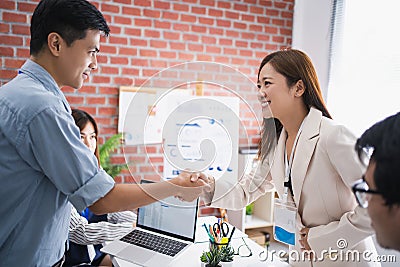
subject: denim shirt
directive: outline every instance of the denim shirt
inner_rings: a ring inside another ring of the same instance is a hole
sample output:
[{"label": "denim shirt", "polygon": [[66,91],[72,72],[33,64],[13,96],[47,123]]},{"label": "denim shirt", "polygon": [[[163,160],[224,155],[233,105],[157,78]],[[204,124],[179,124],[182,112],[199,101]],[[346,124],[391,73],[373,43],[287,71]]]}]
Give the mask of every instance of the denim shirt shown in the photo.
[{"label": "denim shirt", "polygon": [[78,211],[86,208],[108,193],[114,186],[114,180],[99,168],[95,155],[81,142],[79,128],[75,126],[70,107],[63,94],[50,74],[43,67],[28,59],[20,70],[18,76],[0,88],[0,226],[0,266],[50,266],[57,262],[64,254],[70,216],[70,208],[68,201],[72,203]]}]

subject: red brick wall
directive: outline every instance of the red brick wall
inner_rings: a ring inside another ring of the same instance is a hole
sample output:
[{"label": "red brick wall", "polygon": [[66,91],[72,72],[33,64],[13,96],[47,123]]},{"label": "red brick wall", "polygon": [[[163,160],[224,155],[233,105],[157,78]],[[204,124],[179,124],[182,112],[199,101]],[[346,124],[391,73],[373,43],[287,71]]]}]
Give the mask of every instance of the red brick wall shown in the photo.
[{"label": "red brick wall", "polygon": [[[131,85],[140,86],[150,77],[157,72],[180,63],[198,61],[205,61],[222,63],[242,72],[255,82],[259,63],[268,52],[290,46],[291,42],[293,10],[294,0],[271,1],[255,0],[232,1],[228,0],[192,0],[172,1],[120,0],[106,1],[92,1],[103,13],[111,28],[111,36],[102,42],[98,59],[99,67],[88,82],[78,91],[68,88],[62,88],[72,107],[84,109],[93,114],[98,122],[101,135],[100,141],[117,132],[118,118],[118,99],[119,86]],[[1,0],[0,5],[0,52],[1,58],[0,83],[4,84],[17,74],[17,70],[29,55],[29,24],[32,13],[38,1],[29,1]],[[157,179],[157,172],[162,172],[162,153],[160,146],[147,146],[147,152],[144,146],[130,148],[125,151],[134,164],[130,171],[115,179],[119,182],[129,182],[143,178]],[[258,138],[258,128],[255,119],[250,114],[240,113],[241,119],[248,127],[247,132],[250,136],[252,143],[256,143]],[[244,97],[257,112],[256,88],[239,89],[238,94]],[[124,157],[121,151],[117,151],[113,161],[124,162]],[[212,93],[213,88],[204,88],[208,90]]]}]

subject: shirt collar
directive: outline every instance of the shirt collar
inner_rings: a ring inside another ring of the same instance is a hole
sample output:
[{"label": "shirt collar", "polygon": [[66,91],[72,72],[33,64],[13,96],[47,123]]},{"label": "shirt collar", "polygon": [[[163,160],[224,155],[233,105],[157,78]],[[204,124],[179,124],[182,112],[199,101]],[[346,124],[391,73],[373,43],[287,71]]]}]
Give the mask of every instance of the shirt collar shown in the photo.
[{"label": "shirt collar", "polygon": [[64,95],[60,89],[52,76],[41,66],[35,62],[29,59],[28,59],[21,68],[18,72],[18,74],[25,74],[41,83],[45,89],[46,90],[53,94],[61,100],[64,105],[64,106],[69,113],[71,113],[71,109],[69,104]]}]

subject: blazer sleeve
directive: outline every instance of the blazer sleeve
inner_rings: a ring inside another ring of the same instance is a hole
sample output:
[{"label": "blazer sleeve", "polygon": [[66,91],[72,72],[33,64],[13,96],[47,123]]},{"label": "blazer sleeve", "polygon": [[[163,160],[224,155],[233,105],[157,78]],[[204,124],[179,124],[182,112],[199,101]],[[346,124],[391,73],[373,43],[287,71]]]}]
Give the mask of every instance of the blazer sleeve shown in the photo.
[{"label": "blazer sleeve", "polygon": [[[371,226],[371,222],[366,209],[361,208],[357,205],[355,209],[344,213],[339,221],[334,221],[326,225],[322,225],[311,228],[308,235],[308,242],[311,248],[317,253],[322,253],[320,252],[328,247],[330,247],[336,250],[338,239],[345,239],[347,242],[347,249],[351,249],[361,241],[374,233]],[[352,185],[361,177],[365,169],[358,158],[354,148],[356,137],[348,130],[342,126],[337,126],[328,136],[325,143],[329,159],[343,181],[350,191]]]},{"label": "blazer sleeve", "polygon": [[218,179],[215,183],[215,187],[214,194],[212,198],[211,206],[216,207],[225,208],[233,210],[238,210],[243,208],[247,205],[266,193],[274,190],[274,186],[272,182],[268,160],[266,159],[263,163],[259,162],[254,166],[249,174],[244,175],[238,179],[235,177],[228,179]]}]

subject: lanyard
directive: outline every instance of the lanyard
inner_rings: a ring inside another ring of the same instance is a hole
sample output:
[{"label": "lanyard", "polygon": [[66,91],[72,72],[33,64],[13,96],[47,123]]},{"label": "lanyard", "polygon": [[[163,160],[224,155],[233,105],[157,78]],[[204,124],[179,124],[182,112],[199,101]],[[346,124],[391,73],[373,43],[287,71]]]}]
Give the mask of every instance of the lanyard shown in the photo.
[{"label": "lanyard", "polygon": [[[289,160],[289,163],[287,159],[286,145],[285,148],[284,154],[285,170],[285,180],[283,180],[287,183],[291,174],[291,170],[293,163],[294,153],[296,149],[299,138],[303,128],[304,120],[300,126],[294,141]],[[288,187],[285,187],[285,194],[287,194]]]}]

